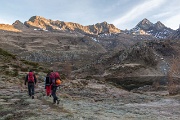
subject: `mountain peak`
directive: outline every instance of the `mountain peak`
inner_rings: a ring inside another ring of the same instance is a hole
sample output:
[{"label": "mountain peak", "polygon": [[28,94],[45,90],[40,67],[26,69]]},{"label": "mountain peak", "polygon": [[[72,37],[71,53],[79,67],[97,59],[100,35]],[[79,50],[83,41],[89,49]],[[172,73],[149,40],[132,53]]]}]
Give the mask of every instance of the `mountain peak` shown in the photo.
[{"label": "mountain peak", "polygon": [[153,27],[153,23],[151,23],[147,18],[145,18],[137,24],[137,26],[145,30],[148,30],[152,25]]},{"label": "mountain peak", "polygon": [[146,18],[145,18],[141,21],[150,21]]},{"label": "mountain peak", "polygon": [[132,30],[131,28],[131,33],[136,34],[142,34],[151,35],[157,38],[163,39],[164,38],[165,38],[170,35],[173,31],[172,29],[168,28],[162,23],[159,21],[158,21],[154,24],[149,21],[149,20],[145,18],[137,24]]},{"label": "mountain peak", "polygon": [[21,21],[17,20],[11,25],[15,26],[13,25],[18,25],[19,24],[23,25],[23,23]]},{"label": "mountain peak", "polygon": [[17,30],[22,30],[23,31],[28,29],[21,21],[17,20],[11,25],[15,27],[13,28],[19,29]]},{"label": "mountain peak", "polygon": [[164,24],[159,21],[155,23],[155,28],[158,30],[162,29],[166,27]]},{"label": "mountain peak", "polygon": [[44,19],[42,20],[47,20],[47,19],[41,16],[32,16],[29,20],[29,21],[34,22],[35,20],[39,20]]}]

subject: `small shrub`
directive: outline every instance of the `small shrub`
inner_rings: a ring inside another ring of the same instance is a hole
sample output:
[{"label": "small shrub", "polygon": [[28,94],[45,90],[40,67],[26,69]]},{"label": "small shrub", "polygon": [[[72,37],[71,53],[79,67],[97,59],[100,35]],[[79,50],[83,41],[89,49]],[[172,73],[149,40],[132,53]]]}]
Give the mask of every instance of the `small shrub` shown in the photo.
[{"label": "small shrub", "polygon": [[12,64],[12,67],[16,68],[20,68],[20,66],[18,65]]},{"label": "small shrub", "polygon": [[10,71],[5,71],[5,75],[10,75]]},{"label": "small shrub", "polygon": [[15,69],[12,75],[14,77],[18,76],[18,71],[19,70]]},{"label": "small shrub", "polygon": [[19,69],[23,72],[26,72],[30,69],[27,67],[22,67]]}]

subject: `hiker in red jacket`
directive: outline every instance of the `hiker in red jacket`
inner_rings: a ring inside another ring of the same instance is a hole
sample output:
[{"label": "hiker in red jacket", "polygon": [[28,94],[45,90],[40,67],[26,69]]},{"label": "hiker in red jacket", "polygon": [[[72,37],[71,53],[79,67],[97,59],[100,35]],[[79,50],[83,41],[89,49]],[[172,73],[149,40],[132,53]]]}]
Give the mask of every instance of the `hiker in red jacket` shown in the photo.
[{"label": "hiker in red jacket", "polygon": [[59,100],[60,101],[58,97],[57,98],[56,93],[57,89],[61,83],[60,78],[60,76],[58,72],[53,72],[53,70],[50,74],[51,87],[52,93],[51,94],[53,97],[53,104],[57,103],[58,104],[59,104]]},{"label": "hiker in red jacket", "polygon": [[27,75],[26,74],[25,82],[25,86],[28,81],[28,91],[30,98],[31,96],[33,100],[34,98],[34,87],[37,81],[36,77],[32,70],[31,69]]}]

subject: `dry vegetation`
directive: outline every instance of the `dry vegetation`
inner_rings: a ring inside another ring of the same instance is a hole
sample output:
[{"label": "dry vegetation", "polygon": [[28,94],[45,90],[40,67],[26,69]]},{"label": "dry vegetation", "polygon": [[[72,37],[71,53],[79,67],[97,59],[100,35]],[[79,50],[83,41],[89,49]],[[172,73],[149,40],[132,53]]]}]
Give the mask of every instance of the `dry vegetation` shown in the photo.
[{"label": "dry vegetation", "polygon": [[180,93],[180,86],[178,84],[178,79],[176,79],[180,77],[178,77],[180,74],[180,64],[179,66],[180,60],[178,56],[177,57],[173,57],[169,71],[167,75],[168,77],[168,87],[169,95],[175,95],[179,93]]}]

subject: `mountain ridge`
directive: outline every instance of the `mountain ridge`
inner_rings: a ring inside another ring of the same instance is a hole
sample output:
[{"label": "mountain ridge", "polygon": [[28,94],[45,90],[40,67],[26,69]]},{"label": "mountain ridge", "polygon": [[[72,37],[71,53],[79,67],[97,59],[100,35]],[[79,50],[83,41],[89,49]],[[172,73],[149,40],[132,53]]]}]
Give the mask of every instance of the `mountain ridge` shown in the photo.
[{"label": "mountain ridge", "polygon": [[27,22],[26,20],[23,24],[21,21],[17,20],[11,25],[8,25],[8,27],[1,27],[3,26],[1,23],[0,29],[3,30],[11,31],[15,32],[40,31],[59,32],[70,32],[79,33],[85,35],[87,34],[92,35],[111,34],[111,33],[115,34],[120,33],[125,33],[137,35],[151,35],[155,37],[155,38],[162,39],[168,38],[175,30],[172,29],[165,26],[162,22],[158,21],[155,23],[153,23],[146,18],[145,18],[138,23],[135,27],[129,30],[122,30],[118,28],[112,24],[107,23],[106,21],[99,23],[98,23],[91,25],[84,26],[78,23],[70,22],[64,22],[64,21],[48,19],[41,16],[32,16]]},{"label": "mountain ridge", "polygon": [[164,24],[159,21],[158,20],[155,24],[151,22],[146,18],[145,18],[137,24],[134,28],[130,29],[130,33],[132,34],[136,34],[136,35],[140,34],[151,35],[155,37],[160,39],[164,39],[166,38],[174,32],[174,30],[165,26]]},{"label": "mountain ridge", "polygon": [[121,30],[117,28],[112,24],[108,24],[107,22],[97,23],[94,25],[92,25],[84,26],[78,23],[68,22],[61,21],[57,20],[56,21],[39,16],[34,16],[30,18],[29,21],[25,21],[24,24],[25,25],[30,28],[35,29],[40,29],[50,31],[73,31],[82,33],[93,34],[110,33],[119,33],[120,31]]}]

